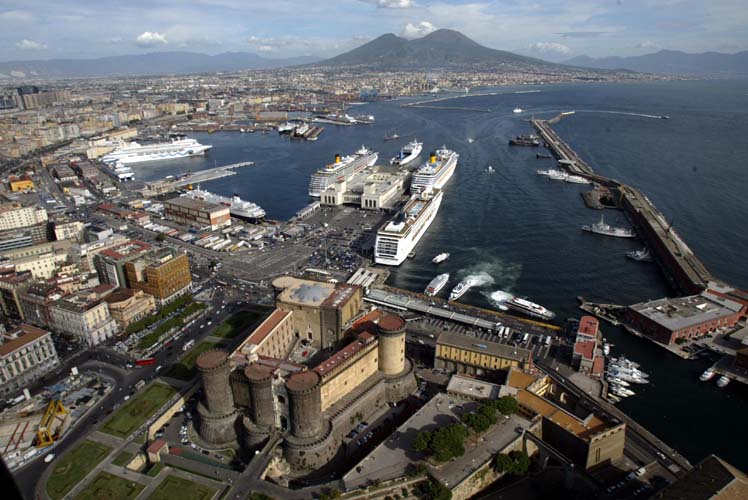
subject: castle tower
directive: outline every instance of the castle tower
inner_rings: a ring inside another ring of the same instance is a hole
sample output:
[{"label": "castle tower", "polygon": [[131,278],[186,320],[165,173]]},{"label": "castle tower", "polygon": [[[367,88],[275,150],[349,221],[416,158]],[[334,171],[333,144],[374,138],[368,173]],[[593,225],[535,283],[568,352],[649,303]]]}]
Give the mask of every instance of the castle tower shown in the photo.
[{"label": "castle tower", "polygon": [[289,412],[290,420],[289,429],[292,435],[297,438],[313,438],[318,436],[324,431],[321,408],[321,377],[316,371],[303,371],[295,374],[288,378],[285,385],[289,396]]},{"label": "castle tower", "polygon": [[255,363],[247,366],[243,372],[249,384],[250,414],[251,421],[257,426],[262,428],[266,428],[274,426],[276,420],[272,385],[273,371],[271,367]]},{"label": "castle tower", "polygon": [[205,444],[219,446],[236,441],[237,436],[234,426],[237,414],[229,381],[230,369],[228,358],[228,353],[222,350],[212,349],[201,354],[196,361],[196,365],[202,376],[203,390],[203,400],[198,405],[198,412],[200,419],[198,431]]},{"label": "castle tower", "polygon": [[386,315],[379,320],[379,369],[383,374],[392,376],[402,373],[405,369],[405,322],[401,317],[393,315]]}]

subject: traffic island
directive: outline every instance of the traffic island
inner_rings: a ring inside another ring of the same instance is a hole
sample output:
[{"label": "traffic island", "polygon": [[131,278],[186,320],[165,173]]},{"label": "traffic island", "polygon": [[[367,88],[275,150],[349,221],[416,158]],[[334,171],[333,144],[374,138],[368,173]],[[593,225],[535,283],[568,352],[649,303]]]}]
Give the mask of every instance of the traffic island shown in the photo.
[{"label": "traffic island", "polygon": [[85,476],[107,457],[112,450],[112,448],[97,442],[86,440],[66,454],[56,463],[46,485],[47,493],[53,500],[59,499],[63,497],[85,478]]},{"label": "traffic island", "polygon": [[100,431],[122,439],[127,438],[138,429],[173,397],[178,392],[174,388],[168,385],[160,383],[154,383],[149,386],[141,393],[132,399],[107,420],[105,424],[101,427]]},{"label": "traffic island", "polygon": [[135,499],[146,486],[120,477],[106,472],[101,472],[76,496],[76,500],[94,500],[107,499],[130,500]]}]

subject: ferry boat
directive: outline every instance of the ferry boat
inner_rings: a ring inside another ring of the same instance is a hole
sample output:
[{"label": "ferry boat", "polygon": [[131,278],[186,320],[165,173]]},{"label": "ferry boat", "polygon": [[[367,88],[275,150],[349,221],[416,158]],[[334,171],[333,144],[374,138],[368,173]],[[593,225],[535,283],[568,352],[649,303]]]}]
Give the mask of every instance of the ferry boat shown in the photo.
[{"label": "ferry boat", "polygon": [[539,305],[524,299],[516,297],[511,297],[503,302],[507,307],[514,310],[529,316],[547,320],[553,319],[556,314]]},{"label": "ferry boat", "polygon": [[438,264],[446,260],[450,257],[450,253],[448,253],[444,252],[437,255],[432,259],[433,264]]},{"label": "ferry boat", "polygon": [[319,197],[321,193],[339,179],[345,179],[367,167],[374,165],[378,158],[378,153],[363,146],[352,155],[342,157],[336,153],[334,162],[320,169],[311,176],[308,194],[313,197]]},{"label": "ferry boat", "polygon": [[546,169],[544,170],[540,169],[536,171],[537,175],[546,176],[552,179],[557,180],[565,180],[568,174],[560,170],[554,169]]},{"label": "ferry boat", "polygon": [[446,146],[443,146],[434,153],[430,155],[429,160],[422,164],[414,174],[412,179],[410,188],[411,192],[415,194],[433,189],[442,189],[452,176],[456,167],[459,156],[457,153],[446,148]]},{"label": "ferry boat", "polygon": [[397,156],[393,157],[390,162],[393,165],[400,166],[404,166],[415,160],[421,154],[423,143],[414,140],[403,147]]},{"label": "ferry boat", "polygon": [[630,229],[614,227],[610,226],[604,222],[602,214],[600,221],[591,225],[583,225],[581,228],[582,230],[598,234],[622,238],[634,238],[635,236],[634,232]]},{"label": "ferry boat", "polygon": [[119,162],[114,162],[110,163],[103,163],[102,167],[105,172],[117,180],[123,182],[130,181],[134,179],[134,175],[133,171],[130,167]]},{"label": "ferry boat", "polygon": [[181,195],[189,198],[203,200],[209,202],[223,205],[229,207],[230,215],[237,218],[248,220],[252,222],[256,222],[264,219],[266,212],[257,204],[241,199],[238,195],[234,194],[231,198],[226,197],[203,190],[199,188],[189,191]]},{"label": "ferry boat", "polygon": [[462,297],[466,293],[476,284],[468,278],[462,281],[456,286],[452,289],[449,297],[449,301],[455,301]]},{"label": "ferry boat", "polygon": [[297,124],[290,122],[286,122],[279,125],[278,124],[277,130],[279,134],[288,134],[292,133],[295,129],[297,125]]},{"label": "ferry boat", "polygon": [[176,140],[166,143],[147,144],[143,145],[134,141],[129,143],[102,157],[101,161],[105,163],[117,163],[124,165],[154,161],[180,159],[195,156],[202,155],[213,146],[211,145],[203,145],[193,139],[185,139]]},{"label": "ferry boat", "polygon": [[434,296],[438,294],[444,287],[448,281],[450,276],[449,273],[444,273],[437,276],[429,283],[424,292],[428,296]]},{"label": "ferry boat", "polygon": [[717,385],[719,388],[723,388],[727,386],[730,382],[729,378],[723,375],[722,374],[717,381]]},{"label": "ferry boat", "polygon": [[376,263],[396,266],[401,264],[413,250],[425,233],[437,215],[442,199],[443,194],[440,189],[423,192],[417,195],[413,195],[400,212],[377,232],[375,246],[374,259]]},{"label": "ferry boat", "polygon": [[709,367],[701,374],[700,379],[703,383],[710,380],[714,377],[716,373],[713,367]]},{"label": "ferry boat", "polygon": [[653,258],[650,253],[648,248],[644,248],[639,250],[634,251],[626,252],[625,256],[635,261],[648,262],[652,262]]}]

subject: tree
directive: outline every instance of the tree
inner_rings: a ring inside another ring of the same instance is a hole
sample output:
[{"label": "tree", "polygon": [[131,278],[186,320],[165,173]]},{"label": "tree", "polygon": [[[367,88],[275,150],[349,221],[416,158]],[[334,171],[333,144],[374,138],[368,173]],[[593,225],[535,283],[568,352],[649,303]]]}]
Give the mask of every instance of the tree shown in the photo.
[{"label": "tree", "polygon": [[160,242],[166,241],[165,240],[165,235],[162,233],[160,233],[155,236],[155,241]]},{"label": "tree", "polygon": [[414,489],[414,493],[422,499],[435,500],[451,500],[452,496],[452,492],[446,487],[434,479],[429,477],[430,480],[419,483]]},{"label": "tree", "polygon": [[434,433],[431,439],[430,448],[433,453],[436,460],[443,462],[464,455],[464,441],[467,437],[468,433],[467,429],[463,426],[459,424],[453,424],[441,428]]},{"label": "tree", "polygon": [[503,453],[498,453],[494,458],[493,465],[496,470],[501,473],[510,473],[513,471],[514,463],[512,459],[508,455]]},{"label": "tree", "polygon": [[514,475],[523,475],[527,473],[529,469],[530,465],[530,459],[526,452],[522,451],[512,451],[509,455],[514,463]]},{"label": "tree", "polygon": [[420,452],[426,451],[430,446],[432,436],[431,435],[432,433],[428,431],[420,431],[417,435],[414,441],[413,446],[414,450]]},{"label": "tree", "polygon": [[505,396],[500,398],[494,402],[495,408],[503,414],[506,415],[510,415],[516,413],[519,409],[517,401],[514,397],[510,396]]}]

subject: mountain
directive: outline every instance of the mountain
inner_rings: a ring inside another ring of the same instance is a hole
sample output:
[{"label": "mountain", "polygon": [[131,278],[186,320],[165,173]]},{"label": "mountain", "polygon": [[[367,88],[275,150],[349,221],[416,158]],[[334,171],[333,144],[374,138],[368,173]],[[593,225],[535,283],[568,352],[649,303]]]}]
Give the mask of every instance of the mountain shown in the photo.
[{"label": "mountain", "polygon": [[600,69],[626,69],[639,72],[667,74],[729,76],[748,75],[748,51],[731,54],[713,52],[699,53],[687,53],[680,51],[662,50],[655,53],[638,56],[594,58],[586,56],[580,56],[563,62],[570,65]]},{"label": "mountain", "polygon": [[481,45],[459,32],[447,29],[441,29],[418,39],[410,40],[391,34],[386,34],[350,51],[332,58],[314,63],[317,67],[357,67],[384,70],[423,69],[455,69],[475,67],[494,68],[498,65],[553,67],[559,67],[558,65],[504,51],[492,49]]},{"label": "mountain", "polygon": [[0,81],[9,78],[62,78],[151,75],[162,74],[179,74],[213,72],[230,72],[251,69],[266,69],[311,63],[319,60],[319,58],[307,56],[284,59],[273,59],[265,58],[253,53],[243,52],[229,52],[213,55],[189,52],[156,52],[137,55],[112,56],[93,59],[60,59],[0,62]]}]

